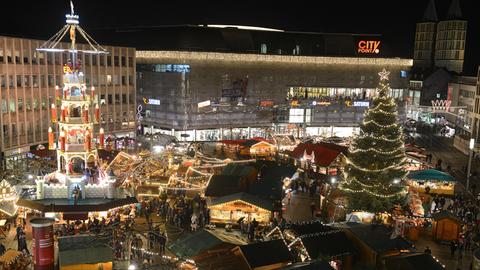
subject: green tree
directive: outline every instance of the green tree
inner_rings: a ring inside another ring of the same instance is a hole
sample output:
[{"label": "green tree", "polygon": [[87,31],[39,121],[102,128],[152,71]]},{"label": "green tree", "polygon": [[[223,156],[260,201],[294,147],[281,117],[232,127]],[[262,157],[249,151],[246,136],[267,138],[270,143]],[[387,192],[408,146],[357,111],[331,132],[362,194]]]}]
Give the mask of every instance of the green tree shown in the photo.
[{"label": "green tree", "polygon": [[388,96],[390,89],[388,77],[389,73],[384,69],[379,73],[380,79],[379,85],[377,88],[378,94],[372,101],[365,113],[364,121],[360,125],[360,134],[354,138],[347,161],[345,173],[345,179],[340,188],[348,194],[349,202],[349,209],[358,210],[364,210],[372,212],[381,212],[391,210],[395,204],[403,198],[405,189],[399,182],[407,175],[403,167],[405,156],[402,128],[398,120],[397,106],[393,98]]}]

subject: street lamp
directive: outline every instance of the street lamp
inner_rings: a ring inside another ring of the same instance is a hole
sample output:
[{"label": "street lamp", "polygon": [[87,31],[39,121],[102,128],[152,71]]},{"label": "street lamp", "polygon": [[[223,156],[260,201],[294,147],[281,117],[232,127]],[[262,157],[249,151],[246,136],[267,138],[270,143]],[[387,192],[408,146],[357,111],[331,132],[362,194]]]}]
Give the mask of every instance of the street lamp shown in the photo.
[{"label": "street lamp", "polygon": [[331,177],[331,181],[332,185],[335,184],[337,179],[335,178],[337,177]]},{"label": "street lamp", "polygon": [[467,192],[469,189],[469,184],[471,168],[472,159],[474,146],[475,146],[475,139],[473,138],[470,139],[469,148],[469,157],[467,173],[467,180],[466,184]]}]

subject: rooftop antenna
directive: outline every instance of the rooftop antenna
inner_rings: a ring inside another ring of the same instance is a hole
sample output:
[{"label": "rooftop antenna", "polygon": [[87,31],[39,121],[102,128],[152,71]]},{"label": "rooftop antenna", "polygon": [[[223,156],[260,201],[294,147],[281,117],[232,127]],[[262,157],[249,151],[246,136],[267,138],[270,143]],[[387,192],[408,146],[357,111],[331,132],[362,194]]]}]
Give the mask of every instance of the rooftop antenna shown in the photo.
[{"label": "rooftop antenna", "polygon": [[[107,50],[104,48],[97,42],[87,33],[83,29],[79,24],[79,16],[74,13],[74,5],[72,0],[70,0],[70,5],[71,13],[65,15],[66,19],[66,25],[63,27],[54,35],[37,49],[38,51],[55,52],[62,52],[67,51],[73,53],[79,52],[95,54],[108,54]],[[85,50],[77,50],[76,45],[76,34],[77,30],[80,35],[88,44],[89,48]],[[67,33],[69,32],[71,44],[69,49],[63,49],[59,44],[63,39]]]}]

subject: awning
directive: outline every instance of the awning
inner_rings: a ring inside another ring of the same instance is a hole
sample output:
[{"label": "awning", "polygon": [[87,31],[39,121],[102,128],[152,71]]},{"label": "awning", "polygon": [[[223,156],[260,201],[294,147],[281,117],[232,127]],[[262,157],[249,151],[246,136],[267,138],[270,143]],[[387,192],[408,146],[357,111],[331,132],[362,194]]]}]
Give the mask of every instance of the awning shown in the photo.
[{"label": "awning", "polygon": [[95,212],[106,211],[110,210],[114,208],[122,207],[126,205],[138,203],[137,199],[134,197],[126,197],[128,198],[114,199],[109,200],[89,199],[80,199],[77,205],[73,205],[73,200],[63,199],[56,199],[34,200],[18,199],[17,204],[18,206],[27,208],[43,212],[79,213],[84,212]]},{"label": "awning", "polygon": [[432,169],[426,169],[428,170],[415,171],[408,174],[407,178],[414,180],[421,180],[423,181],[427,180],[448,181],[455,181],[455,180],[451,175],[447,174],[447,173]]}]

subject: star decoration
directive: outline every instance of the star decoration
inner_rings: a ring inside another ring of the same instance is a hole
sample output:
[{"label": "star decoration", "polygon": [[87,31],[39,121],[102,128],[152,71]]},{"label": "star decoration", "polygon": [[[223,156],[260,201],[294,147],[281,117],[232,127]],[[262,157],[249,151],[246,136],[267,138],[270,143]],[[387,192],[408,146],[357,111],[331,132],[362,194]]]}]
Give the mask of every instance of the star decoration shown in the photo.
[{"label": "star decoration", "polygon": [[386,71],[385,67],[381,72],[378,73],[379,77],[380,75],[380,80],[386,80],[390,79],[388,77],[390,73],[391,72]]}]

